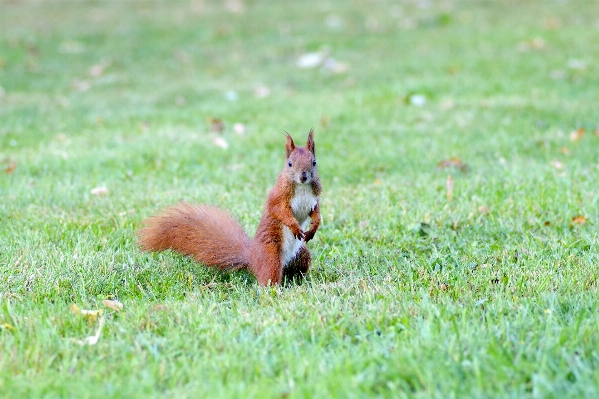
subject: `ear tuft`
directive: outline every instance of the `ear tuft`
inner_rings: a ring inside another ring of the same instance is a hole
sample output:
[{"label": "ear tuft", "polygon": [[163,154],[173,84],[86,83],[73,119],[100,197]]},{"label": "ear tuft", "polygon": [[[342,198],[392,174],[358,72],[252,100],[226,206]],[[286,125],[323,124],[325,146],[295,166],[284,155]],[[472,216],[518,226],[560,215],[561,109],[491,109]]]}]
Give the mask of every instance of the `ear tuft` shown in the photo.
[{"label": "ear tuft", "polygon": [[315,145],[313,137],[313,129],[311,129],[309,133],[306,146],[310,152],[314,155],[315,155]]},{"label": "ear tuft", "polygon": [[286,133],[286,146],[285,144],[286,150],[286,157],[288,158],[295,148],[295,145],[291,136],[288,132],[284,132]]}]

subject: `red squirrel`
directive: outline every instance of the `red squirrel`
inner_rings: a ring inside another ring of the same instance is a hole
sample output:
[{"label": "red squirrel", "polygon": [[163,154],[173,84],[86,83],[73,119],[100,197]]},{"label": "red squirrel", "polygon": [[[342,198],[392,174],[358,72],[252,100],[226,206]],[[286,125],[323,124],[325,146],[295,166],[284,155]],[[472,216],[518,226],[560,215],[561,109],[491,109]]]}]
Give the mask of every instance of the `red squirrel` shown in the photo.
[{"label": "red squirrel", "polygon": [[[320,223],[319,197],[322,189],[317,170],[313,130],[309,131],[306,147],[296,147],[291,136],[287,132],[286,141],[286,163],[275,184],[268,195],[263,214],[254,238],[250,239],[240,224],[225,211],[209,205],[193,205],[182,203],[163,210],[159,215],[148,218],[145,222],[145,227],[138,231],[139,245],[145,251],[160,251],[170,249],[192,257],[200,263],[223,270],[236,270],[247,268],[263,286],[281,284],[284,278],[289,279],[305,276],[311,265],[311,254],[305,244],[314,237]],[[310,230],[304,231],[310,219]]]}]

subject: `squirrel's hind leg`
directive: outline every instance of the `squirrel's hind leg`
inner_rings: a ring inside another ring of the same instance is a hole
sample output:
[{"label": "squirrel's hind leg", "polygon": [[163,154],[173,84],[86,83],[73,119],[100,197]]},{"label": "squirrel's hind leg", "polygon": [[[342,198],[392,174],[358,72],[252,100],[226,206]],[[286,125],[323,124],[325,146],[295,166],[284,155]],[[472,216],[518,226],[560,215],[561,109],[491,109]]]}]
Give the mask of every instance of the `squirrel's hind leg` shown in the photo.
[{"label": "squirrel's hind leg", "polygon": [[281,263],[281,259],[278,248],[275,244],[267,244],[257,251],[253,251],[250,255],[250,262],[249,269],[256,277],[259,283],[263,286],[281,284],[283,276],[283,272]]},{"label": "squirrel's hind leg", "polygon": [[283,279],[289,281],[303,279],[308,272],[311,265],[311,255],[308,249],[304,243],[294,258],[284,267],[283,272]]}]

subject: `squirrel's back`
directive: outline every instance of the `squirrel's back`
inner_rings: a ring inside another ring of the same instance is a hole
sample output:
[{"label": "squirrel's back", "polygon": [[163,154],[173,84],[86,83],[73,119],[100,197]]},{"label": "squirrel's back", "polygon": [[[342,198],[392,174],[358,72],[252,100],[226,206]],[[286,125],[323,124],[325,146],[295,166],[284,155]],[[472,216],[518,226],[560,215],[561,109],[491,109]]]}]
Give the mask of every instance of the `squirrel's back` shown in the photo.
[{"label": "squirrel's back", "polygon": [[240,269],[248,266],[249,253],[251,241],[240,224],[230,216],[227,212],[216,207],[204,205],[191,205],[184,202],[166,209],[160,214],[146,220],[145,227],[138,232],[139,242],[142,249],[149,251],[159,251],[171,249],[186,255],[193,256],[197,261],[209,266],[231,270]]}]

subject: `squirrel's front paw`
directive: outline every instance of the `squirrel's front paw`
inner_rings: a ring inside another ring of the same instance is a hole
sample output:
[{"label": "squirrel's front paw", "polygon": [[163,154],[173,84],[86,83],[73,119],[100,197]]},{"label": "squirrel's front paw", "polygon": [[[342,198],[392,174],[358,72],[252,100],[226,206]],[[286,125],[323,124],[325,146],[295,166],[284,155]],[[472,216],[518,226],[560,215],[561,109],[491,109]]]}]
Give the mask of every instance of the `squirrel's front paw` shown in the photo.
[{"label": "squirrel's front paw", "polygon": [[316,231],[310,230],[304,234],[304,241],[307,242],[311,240],[314,236]]},{"label": "squirrel's front paw", "polygon": [[305,234],[301,229],[302,228],[297,227],[297,228],[292,230],[292,232],[295,238],[300,240],[304,240]]}]

